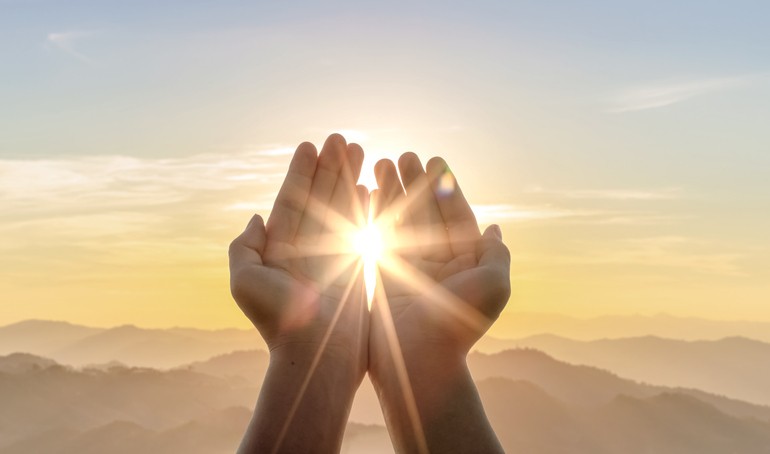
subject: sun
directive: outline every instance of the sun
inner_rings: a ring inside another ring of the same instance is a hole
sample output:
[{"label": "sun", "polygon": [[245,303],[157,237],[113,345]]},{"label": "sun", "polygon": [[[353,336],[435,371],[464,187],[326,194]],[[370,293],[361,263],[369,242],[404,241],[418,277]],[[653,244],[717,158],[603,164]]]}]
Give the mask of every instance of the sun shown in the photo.
[{"label": "sun", "polygon": [[364,277],[369,305],[371,305],[377,278],[377,269],[378,263],[383,257],[386,247],[384,237],[380,228],[371,220],[353,234],[352,244],[354,252],[359,255],[363,263]]},{"label": "sun", "polygon": [[375,263],[382,257],[385,247],[383,236],[378,226],[371,222],[369,222],[354,234],[353,243],[354,250],[362,259],[366,263]]}]

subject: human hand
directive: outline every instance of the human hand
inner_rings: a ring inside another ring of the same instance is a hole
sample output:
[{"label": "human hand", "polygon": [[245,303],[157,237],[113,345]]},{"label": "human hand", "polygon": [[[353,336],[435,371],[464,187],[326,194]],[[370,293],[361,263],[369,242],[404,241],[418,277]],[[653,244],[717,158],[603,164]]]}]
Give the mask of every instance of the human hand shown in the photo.
[{"label": "human hand", "polygon": [[510,253],[503,243],[500,228],[494,224],[481,234],[473,213],[445,162],[438,157],[428,161],[426,174],[416,154],[406,152],[399,160],[402,185],[392,161],[380,161],[375,168],[379,189],[373,193],[371,203],[375,211],[375,220],[388,239],[395,242],[382,261],[371,316],[369,342],[369,373],[380,399],[391,436],[398,452],[503,452],[487,419],[465,361],[468,351],[499,315],[510,295]]},{"label": "human hand", "polygon": [[371,197],[376,221],[385,229],[392,225],[391,236],[396,243],[391,250],[390,263],[384,263],[380,270],[382,290],[376,293],[372,316],[374,321],[370,336],[371,368],[376,369],[378,361],[385,357],[383,350],[388,348],[382,317],[388,317],[383,311],[388,310],[404,355],[435,353],[436,348],[453,351],[464,356],[498,316],[510,296],[510,254],[503,243],[500,227],[492,224],[482,235],[470,206],[444,160],[440,158],[430,159],[424,171],[418,157],[413,153],[406,153],[398,160],[403,187],[393,164],[389,159],[378,162],[375,171],[379,188]]},{"label": "human hand", "polygon": [[359,367],[366,369],[365,306],[363,284],[357,264],[357,258],[342,246],[350,228],[365,219],[363,212],[368,196],[366,187],[356,185],[363,159],[363,150],[356,144],[347,145],[340,135],[330,135],[318,157],[313,144],[303,143],[297,149],[266,225],[258,214],[254,216],[243,233],[232,242],[230,249],[231,291],[238,305],[261,333],[271,352],[288,344],[308,344],[317,347],[326,335],[328,348],[346,350]]},{"label": "human hand", "polygon": [[270,350],[270,365],[263,384],[254,416],[238,452],[336,452],[339,448],[353,397],[367,370],[368,314],[359,259],[345,244],[358,223],[364,220],[368,194],[365,187],[356,185],[363,159],[363,152],[357,144],[347,145],[340,135],[331,135],[318,156],[313,144],[303,143],[297,149],[266,225],[258,214],[254,216],[244,231],[230,246],[231,291],[236,302],[262,335]]}]

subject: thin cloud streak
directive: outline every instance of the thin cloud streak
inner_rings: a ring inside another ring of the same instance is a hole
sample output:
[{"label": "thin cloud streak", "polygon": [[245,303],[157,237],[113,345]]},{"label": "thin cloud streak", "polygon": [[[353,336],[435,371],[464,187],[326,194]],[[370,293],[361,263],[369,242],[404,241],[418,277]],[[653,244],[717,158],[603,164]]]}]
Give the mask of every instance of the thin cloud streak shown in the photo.
[{"label": "thin cloud streak", "polygon": [[260,151],[198,155],[176,158],[145,158],[126,156],[85,156],[62,159],[0,159],[0,232],[16,241],[0,241],[0,250],[9,251],[27,247],[50,247],[55,244],[79,245],[97,250],[108,250],[107,245],[116,246],[128,238],[140,239],[147,249],[195,237],[207,244],[217,237],[216,232],[226,231],[239,222],[244,209],[266,213],[272,205],[272,200],[285,172],[289,157]]},{"label": "thin cloud streak", "polygon": [[540,194],[561,197],[571,199],[619,200],[634,201],[657,200],[667,200],[678,199],[682,197],[682,189],[676,187],[656,189],[546,189],[539,187],[534,187],[525,191],[530,194]]},{"label": "thin cloud streak", "polygon": [[644,110],[666,107],[699,96],[730,89],[745,85],[757,77],[753,75],[743,76],[701,79],[681,82],[674,82],[645,85],[631,88],[616,95],[611,102],[612,106],[606,111],[610,113],[621,113]]},{"label": "thin cloud streak", "polygon": [[549,208],[524,207],[508,204],[492,204],[486,205],[474,204],[471,207],[479,223],[504,222],[512,222],[534,220],[550,219],[574,216],[574,212]]},{"label": "thin cloud streak", "polygon": [[84,38],[92,36],[94,32],[84,31],[70,31],[66,32],[59,32],[49,33],[46,41],[58,49],[79,60],[85,63],[94,63],[91,59],[76,49],[75,46],[76,42]]}]

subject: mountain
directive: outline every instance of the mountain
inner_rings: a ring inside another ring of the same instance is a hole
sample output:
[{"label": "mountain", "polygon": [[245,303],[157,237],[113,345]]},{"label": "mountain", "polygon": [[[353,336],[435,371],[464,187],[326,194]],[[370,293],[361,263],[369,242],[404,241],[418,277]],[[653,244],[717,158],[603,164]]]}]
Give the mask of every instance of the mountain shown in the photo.
[{"label": "mountain", "polygon": [[751,418],[770,422],[770,407],[746,402],[689,388],[657,386],[650,385],[623,378],[605,370],[589,366],[575,365],[559,361],[540,351],[529,349],[513,349],[490,355],[479,353],[471,353],[468,358],[468,364],[475,381],[499,377],[515,380],[522,380],[534,383],[559,400],[578,405],[594,406],[608,403],[619,394],[642,399],[665,393],[675,393],[689,396],[711,405],[729,415],[739,418]]},{"label": "mountain", "polygon": [[[233,452],[248,422],[268,356],[262,351],[232,353],[171,370],[119,367],[77,369],[49,363],[43,358],[10,356],[21,363],[41,366],[0,373],[0,454],[47,452],[58,454],[107,452],[208,453]],[[751,453],[767,452],[770,442],[770,409],[692,390],[655,387],[630,381],[594,367],[569,365],[534,350],[519,349],[490,355],[474,353],[467,358],[491,422],[508,452],[635,453],[661,452],[690,453],[734,452]],[[361,424],[353,414],[348,426],[342,453],[393,452],[383,425]],[[360,392],[357,401],[369,415],[381,413],[372,391],[372,400],[362,404]],[[0,364],[10,364],[9,357],[0,358]]]},{"label": "mountain", "polygon": [[101,329],[72,324],[67,322],[36,320],[28,320],[0,327],[0,356],[16,352],[22,352],[54,358],[50,353],[65,345],[69,345],[101,331]]},{"label": "mountain", "polygon": [[628,378],[653,384],[693,388],[759,404],[770,405],[770,344],[741,337],[731,337],[718,340],[698,341],[683,341],[649,336],[634,338],[606,339],[590,341],[577,341],[551,335],[540,335],[517,340],[499,340],[497,345],[509,348],[533,348],[546,353],[560,360],[575,364],[589,365],[609,370]]},{"label": "mountain", "polygon": [[56,365],[56,362],[52,360],[25,353],[14,353],[6,356],[0,356],[0,373],[11,374],[22,374],[37,370],[45,369]]},{"label": "mountain", "polygon": [[255,330],[226,329],[222,330],[204,330],[188,328],[148,329],[128,325],[107,329],[86,327],[60,322],[29,320],[0,328],[0,354],[23,352],[50,358],[64,364],[82,366],[117,361],[131,366],[159,368],[169,368],[195,361],[208,359],[212,356],[239,350],[250,350],[264,347],[264,343]]},{"label": "mountain", "polygon": [[770,321],[736,321],[714,320],[692,317],[679,317],[666,314],[659,314],[650,316],[640,315],[631,315],[625,316],[613,315],[590,318],[580,318],[556,314],[527,312],[505,311],[490,329],[488,333],[490,337],[501,339],[516,339],[546,333],[579,340],[591,340],[605,338],[614,338],[650,336],[688,340],[713,340],[738,336],[770,343]]},{"label": "mountain", "polygon": [[[0,355],[22,352],[53,359],[64,364],[83,366],[117,362],[136,367],[171,368],[240,350],[265,349],[265,345],[255,329],[234,329],[208,330],[189,328],[149,329],[129,325],[106,329],[87,327],[61,322],[30,320],[0,327]],[[511,342],[546,332],[572,339],[585,340],[650,336],[685,340],[708,339],[712,340],[741,336],[770,343],[770,323],[717,321],[661,315],[651,316],[613,316],[584,319],[555,315],[526,313],[504,313],[490,331],[473,349],[487,353],[493,353],[527,344]],[[645,375],[623,374],[642,380],[649,380]],[[674,385],[671,381],[650,381],[656,383]],[[564,356],[565,360],[577,362],[581,361]],[[708,388],[716,392],[722,392],[721,388]],[[742,355],[737,355],[734,360],[741,361]],[[753,348],[744,341],[746,348]]]},{"label": "mountain", "polygon": [[646,398],[636,398],[620,394],[604,405],[589,407],[568,403],[555,398],[536,385],[525,381],[514,381],[502,378],[493,378],[479,381],[478,389],[491,423],[507,452],[517,452],[591,454],[616,453],[632,454],[655,453],[689,453],[710,454],[737,452],[746,454],[767,453],[770,446],[770,423],[738,418],[724,414],[714,407],[689,396],[676,393],[665,393]]},{"label": "mountain", "polygon": [[[192,420],[167,430],[156,431],[128,421],[114,421],[92,429],[83,431],[59,429],[44,432],[0,449],[0,454],[26,454],[34,452],[53,454],[133,454],[137,452],[151,452],[155,454],[230,454],[236,451],[251,416],[252,411],[244,407],[232,407],[220,410],[200,419]],[[348,423],[341,453],[393,453],[385,427]],[[369,446],[381,448],[369,450]]]},{"label": "mountain", "polygon": [[[622,378],[605,370],[594,367],[575,365],[559,361],[544,353],[533,349],[513,349],[489,355],[473,351],[468,357],[468,365],[476,381],[498,377],[535,383],[550,394],[563,401],[579,405],[599,405],[609,402],[618,395],[646,398],[660,394],[674,392],[688,395],[715,406],[725,413],[741,418],[756,418],[770,422],[770,407],[753,404],[694,389],[678,387],[653,386]],[[210,374],[237,383],[261,384],[267,365],[268,355],[261,351],[245,351],[215,357],[208,361],[195,363],[184,367],[193,371]],[[384,424],[376,395],[369,380],[365,379],[357,393],[351,413],[351,420],[373,424]]]}]

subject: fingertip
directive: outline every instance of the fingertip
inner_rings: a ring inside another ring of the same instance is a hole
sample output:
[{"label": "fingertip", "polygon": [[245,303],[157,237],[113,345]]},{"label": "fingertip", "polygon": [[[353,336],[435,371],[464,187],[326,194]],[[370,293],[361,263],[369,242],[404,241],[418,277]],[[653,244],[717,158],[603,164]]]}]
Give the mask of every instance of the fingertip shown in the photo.
[{"label": "fingertip", "polygon": [[421,177],[421,175],[425,175],[425,173],[419,158],[414,152],[408,152],[401,155],[398,162],[399,169],[402,179],[406,187],[411,185]]},{"label": "fingertip", "polygon": [[359,162],[363,161],[364,156],[364,152],[362,147],[356,143],[352,143],[347,145],[347,150],[348,158],[353,162]]},{"label": "fingertip", "polygon": [[499,241],[502,241],[502,232],[500,226],[497,224],[492,224],[485,229],[484,236],[488,238],[493,238]]},{"label": "fingertip", "polygon": [[298,145],[297,150],[296,148],[295,154],[308,155],[317,155],[317,150],[314,144],[310,142],[305,141]]},{"label": "fingertip", "polygon": [[394,168],[395,170],[395,166],[393,163],[390,159],[381,159],[375,164],[374,169],[375,174],[382,174],[386,172],[389,168]]},{"label": "fingertip", "polygon": [[413,152],[405,152],[399,157],[398,164],[400,169],[407,168],[405,167],[418,165],[422,168],[421,162],[418,156]]},{"label": "fingertip", "polygon": [[247,228],[249,228],[256,225],[263,225],[264,227],[264,220],[261,215],[257,214],[254,214],[247,225]]},{"label": "fingertip", "polygon": [[344,137],[340,134],[338,133],[331,133],[327,138],[325,143],[328,145],[342,146],[346,146],[346,141]]},{"label": "fingertip", "polygon": [[388,159],[382,159],[376,163],[374,168],[375,178],[379,187],[384,188],[393,181],[397,181],[398,174],[394,163]]},{"label": "fingertip", "polygon": [[316,148],[311,142],[302,142],[297,148],[290,164],[290,171],[302,174],[310,177],[314,173],[318,155]]},{"label": "fingertip", "polygon": [[346,158],[352,172],[352,177],[355,183],[359,179],[364,159],[364,152],[362,148],[356,144],[349,144],[347,147],[347,154]]},{"label": "fingertip", "polygon": [[448,171],[448,166],[446,162],[443,158],[439,157],[432,157],[426,164],[426,172],[430,175],[439,176]]}]

